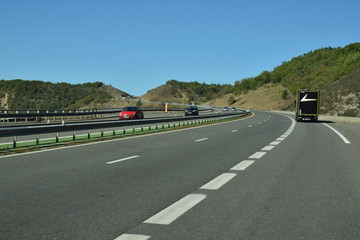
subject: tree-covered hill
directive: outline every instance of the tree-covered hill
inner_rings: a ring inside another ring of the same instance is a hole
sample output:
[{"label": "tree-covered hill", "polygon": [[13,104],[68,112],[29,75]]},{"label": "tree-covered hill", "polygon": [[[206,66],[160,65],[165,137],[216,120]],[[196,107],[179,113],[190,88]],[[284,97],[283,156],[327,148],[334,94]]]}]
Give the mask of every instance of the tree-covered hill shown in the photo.
[{"label": "tree-covered hill", "polygon": [[255,77],[244,79],[241,81],[236,81],[234,85],[235,91],[238,92],[249,90],[253,90],[264,85],[264,84],[272,82],[281,84],[289,89],[294,95],[297,89],[316,89],[335,81],[346,75],[347,75],[360,68],[360,43],[354,43],[348,45],[343,48],[339,47],[335,48],[328,47],[309,52],[301,56],[295,57],[291,60],[283,63],[272,71],[265,71]]},{"label": "tree-covered hill", "polygon": [[55,83],[39,81],[27,81],[19,79],[14,80],[0,80],[0,96],[2,108],[9,109],[75,109],[80,108],[92,102],[103,103],[111,99],[111,95],[99,89],[104,85],[102,82],[87,83],[81,84]]}]

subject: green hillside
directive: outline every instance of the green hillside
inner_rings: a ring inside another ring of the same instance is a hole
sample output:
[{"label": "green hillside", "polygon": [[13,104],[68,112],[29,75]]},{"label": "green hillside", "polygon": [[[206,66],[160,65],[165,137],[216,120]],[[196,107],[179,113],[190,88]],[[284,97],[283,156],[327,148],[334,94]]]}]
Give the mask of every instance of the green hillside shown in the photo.
[{"label": "green hillside", "polygon": [[279,66],[275,68],[272,72],[265,71],[258,76],[251,78],[244,79],[241,81],[236,81],[234,85],[235,91],[239,93],[240,92],[252,89],[253,90],[267,83],[279,83],[286,87],[294,94],[297,89],[316,89],[335,81],[346,75],[347,75],[360,68],[360,43],[354,43],[344,47],[332,48],[331,47],[319,49],[294,58],[290,61],[284,62]]},{"label": "green hillside", "polygon": [[27,81],[19,79],[14,80],[0,80],[0,95],[2,106],[2,108],[11,109],[78,109],[94,101],[94,102],[103,103],[111,99],[110,95],[100,89],[104,84],[101,82],[78,84],[73,85],[66,83],[54,83],[39,81]]}]

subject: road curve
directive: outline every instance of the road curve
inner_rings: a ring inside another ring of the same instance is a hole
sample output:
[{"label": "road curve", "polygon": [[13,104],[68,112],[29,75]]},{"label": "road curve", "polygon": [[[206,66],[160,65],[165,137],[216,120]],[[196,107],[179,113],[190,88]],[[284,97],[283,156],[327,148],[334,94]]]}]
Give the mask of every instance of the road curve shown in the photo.
[{"label": "road curve", "polygon": [[[360,165],[359,130],[359,125],[352,125],[329,123],[296,123],[290,116],[266,112],[256,112],[253,117],[225,123],[155,134],[18,155],[0,158],[0,239],[106,239],[113,240],[140,239],[345,239],[360,239]],[[349,141],[344,141],[333,129]]]}]

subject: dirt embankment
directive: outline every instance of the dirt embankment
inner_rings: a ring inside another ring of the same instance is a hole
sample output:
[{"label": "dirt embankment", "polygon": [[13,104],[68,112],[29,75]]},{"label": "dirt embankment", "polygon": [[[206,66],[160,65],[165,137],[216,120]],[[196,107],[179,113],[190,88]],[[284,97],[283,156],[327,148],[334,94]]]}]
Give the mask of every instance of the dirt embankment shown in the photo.
[{"label": "dirt embankment", "polygon": [[[218,98],[214,101],[208,102],[202,105],[221,106],[227,106],[241,108],[246,109],[267,110],[265,111],[274,110],[282,110],[291,108],[293,104],[295,98],[288,92],[287,100],[282,98],[283,92],[287,89],[279,85],[271,84],[267,84],[262,87],[255,90],[251,90],[245,94],[236,95],[232,94],[225,95],[224,97]],[[232,96],[236,102],[232,104],[229,104],[229,100]]]}]

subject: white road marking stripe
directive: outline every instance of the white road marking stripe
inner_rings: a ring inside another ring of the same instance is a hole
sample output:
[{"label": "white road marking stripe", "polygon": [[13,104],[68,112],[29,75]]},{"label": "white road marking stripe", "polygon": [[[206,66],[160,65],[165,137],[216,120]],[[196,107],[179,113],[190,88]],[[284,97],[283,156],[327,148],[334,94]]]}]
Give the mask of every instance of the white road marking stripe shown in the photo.
[{"label": "white road marking stripe", "polygon": [[166,208],[148,219],[144,221],[144,223],[155,224],[160,224],[167,225],[171,223],[186,212],[206,198],[206,194],[189,194],[183,198]]},{"label": "white road marking stripe", "polygon": [[200,139],[194,141],[197,142],[208,140],[207,139],[209,138],[204,138]]},{"label": "white road marking stripe", "polygon": [[251,125],[248,126],[249,128],[253,126]]},{"label": "white road marking stripe", "polygon": [[121,235],[115,239],[113,240],[146,240],[150,238],[151,236],[142,235],[134,234],[123,234]]},{"label": "white road marking stripe", "polygon": [[258,122],[258,124],[261,124],[261,122]]},{"label": "white road marking stripe", "polygon": [[285,138],[288,137],[288,134],[284,134],[279,137]]},{"label": "white road marking stripe", "polygon": [[256,161],[253,160],[245,160],[241,162],[229,170],[240,171],[244,170]]},{"label": "white road marking stripe", "polygon": [[234,133],[238,131],[239,130],[232,130],[231,133]]},{"label": "white road marking stripe", "polygon": [[274,141],[269,144],[270,145],[276,145],[280,144],[280,141]]},{"label": "white road marking stripe", "polygon": [[335,129],[328,125],[324,123],[321,123],[326,126],[335,132],[346,144],[350,144],[350,141],[339,132]]},{"label": "white road marking stripe", "polygon": [[123,161],[129,160],[134,158],[138,158],[140,156],[136,155],[134,156],[133,156],[117,160],[106,162],[106,164],[111,164]]},{"label": "white road marking stripe", "polygon": [[260,150],[264,151],[268,151],[272,150],[275,146],[266,146]]},{"label": "white road marking stripe", "polygon": [[285,138],[280,137],[275,140],[277,141],[283,141]]},{"label": "white road marking stripe", "polygon": [[200,189],[213,190],[217,190],[229,181],[234,177],[237,175],[234,173],[224,173],[220,175],[206,184],[201,187],[200,188]]},{"label": "white road marking stripe", "polygon": [[248,158],[250,158],[259,159],[265,155],[267,153],[265,152],[257,152],[255,153]]}]

